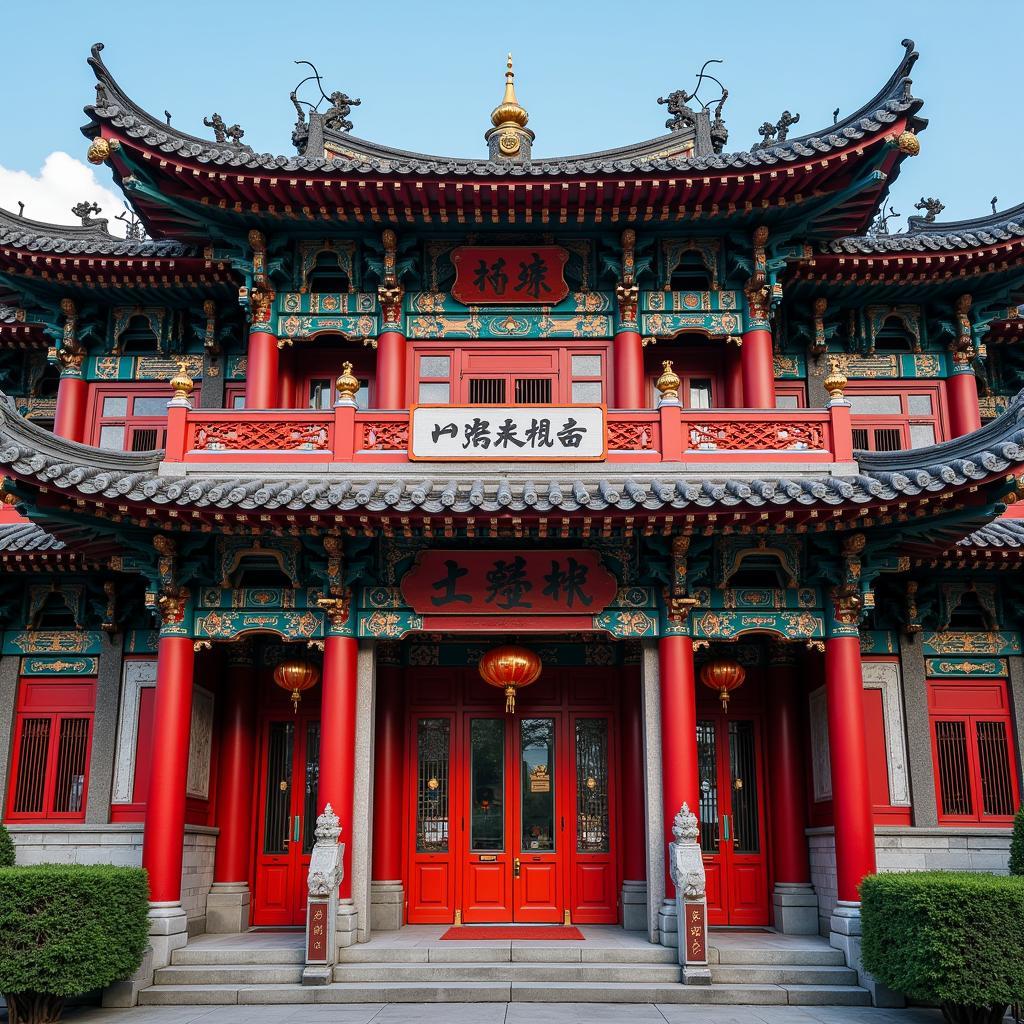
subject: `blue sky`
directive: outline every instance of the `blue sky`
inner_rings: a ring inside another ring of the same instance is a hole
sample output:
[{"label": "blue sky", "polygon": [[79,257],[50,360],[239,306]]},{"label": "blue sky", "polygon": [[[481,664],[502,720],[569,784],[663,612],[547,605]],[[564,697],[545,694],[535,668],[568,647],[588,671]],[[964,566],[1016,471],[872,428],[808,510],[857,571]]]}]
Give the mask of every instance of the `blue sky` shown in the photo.
[{"label": "blue sky", "polygon": [[787,109],[802,116],[796,134],[829,126],[836,106],[842,117],[872,98],[900,59],[902,37],[913,37],[922,56],[912,77],[931,124],[922,135],[922,154],[905,164],[891,200],[904,219],[921,195],[936,196],[946,204],[941,220],[984,215],[994,195],[1002,209],[1024,201],[1019,75],[1024,6],[1019,0],[844,2],[706,2],[702,4],[562,0],[505,2],[272,3],[261,0],[176,0],[172,3],[51,0],[4,0],[5,59],[0,65],[0,91],[8,110],[0,155],[0,205],[13,208],[20,197],[30,217],[72,220],[56,213],[89,194],[114,213],[108,172],[84,166],[83,107],[93,96],[93,77],[85,62],[92,42],[105,42],[104,58],[127,93],[155,115],[170,109],[175,127],[208,137],[201,120],[215,110],[246,129],[245,141],[261,151],[288,153],[294,112],[287,95],[304,73],[292,61],[303,58],[317,63],[326,85],[363,99],[353,115],[356,134],[404,149],[482,157],[489,112],[501,97],[505,52],[514,52],[519,99],[530,112],[536,155],[563,155],[622,145],[662,134],[666,111],[655,100],[675,88],[691,87],[697,70],[708,56],[725,60],[716,70],[731,93],[725,109],[730,149],[745,149],[758,139],[756,127]]}]

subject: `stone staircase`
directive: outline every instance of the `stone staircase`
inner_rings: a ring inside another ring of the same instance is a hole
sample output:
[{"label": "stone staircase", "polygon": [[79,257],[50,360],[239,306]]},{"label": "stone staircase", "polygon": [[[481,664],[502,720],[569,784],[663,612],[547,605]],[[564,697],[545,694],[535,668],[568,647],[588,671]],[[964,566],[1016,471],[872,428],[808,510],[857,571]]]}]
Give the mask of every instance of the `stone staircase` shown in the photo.
[{"label": "stone staircase", "polygon": [[292,939],[249,947],[238,941],[224,945],[200,939],[174,952],[172,965],[157,970],[153,986],[140,993],[140,1005],[210,1004],[441,1002],[507,1001],[813,1005],[870,1005],[869,992],[857,986],[856,973],[844,966],[842,954],[819,939],[767,943],[751,932],[747,942],[732,934],[718,945],[712,932],[712,985],[683,986],[674,951],[638,940],[625,942],[434,942],[419,944],[381,940],[345,948],[330,986],[302,986],[302,947]]}]

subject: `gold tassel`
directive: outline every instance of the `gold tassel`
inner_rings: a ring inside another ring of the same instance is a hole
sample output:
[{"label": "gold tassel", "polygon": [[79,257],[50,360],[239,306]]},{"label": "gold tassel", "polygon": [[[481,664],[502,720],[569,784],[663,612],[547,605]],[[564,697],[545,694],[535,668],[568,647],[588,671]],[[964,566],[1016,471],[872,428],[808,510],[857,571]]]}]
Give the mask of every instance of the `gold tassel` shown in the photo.
[{"label": "gold tassel", "polygon": [[513,714],[515,713],[515,706],[516,688],[510,685],[505,688],[506,698],[506,712]]}]

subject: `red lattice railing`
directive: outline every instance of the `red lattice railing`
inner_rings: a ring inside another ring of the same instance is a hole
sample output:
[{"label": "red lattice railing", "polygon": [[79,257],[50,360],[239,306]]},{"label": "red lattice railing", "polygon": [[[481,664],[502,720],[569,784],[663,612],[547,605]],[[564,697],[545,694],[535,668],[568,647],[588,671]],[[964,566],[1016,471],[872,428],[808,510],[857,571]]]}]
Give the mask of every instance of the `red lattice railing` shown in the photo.
[{"label": "red lattice railing", "polygon": [[653,418],[645,420],[619,420],[609,419],[607,426],[607,447],[609,451],[652,451],[656,449],[656,436],[657,420]]},{"label": "red lattice railing", "polygon": [[821,451],[828,449],[824,422],[758,420],[750,419],[684,422],[684,443],[687,450],[714,451]]},{"label": "red lattice railing", "polygon": [[408,419],[397,420],[367,421],[362,424],[362,435],[360,449],[366,451],[407,451],[409,442],[409,424]]},{"label": "red lattice railing", "polygon": [[281,420],[275,419],[266,421],[254,418],[247,419],[220,420],[195,423],[191,447],[192,451],[330,451],[330,423],[323,420],[311,421],[292,419]]}]

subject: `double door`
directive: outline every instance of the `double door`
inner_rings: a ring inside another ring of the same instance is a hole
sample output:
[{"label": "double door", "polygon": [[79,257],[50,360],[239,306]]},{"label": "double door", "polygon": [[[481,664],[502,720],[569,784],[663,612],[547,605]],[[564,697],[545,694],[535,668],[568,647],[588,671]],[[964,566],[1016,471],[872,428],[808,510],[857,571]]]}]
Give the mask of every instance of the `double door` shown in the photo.
[{"label": "double door", "polygon": [[613,846],[614,777],[610,771],[610,717],[561,711],[507,715],[468,711],[441,717],[414,716],[412,724],[417,760],[409,914],[410,923],[461,921],[465,923],[562,923],[568,918],[579,923],[613,923],[618,915],[617,860]]},{"label": "double door", "polygon": [[308,869],[315,831],[319,769],[320,721],[310,715],[290,715],[265,721],[261,746],[259,815],[257,829],[256,874],[253,897],[253,924],[263,926],[289,926],[302,924],[305,919]]},{"label": "double door", "polygon": [[768,924],[767,866],[763,809],[762,741],[758,719],[699,713],[697,726],[700,797],[700,835],[706,874],[709,923],[713,925],[763,926]]}]

